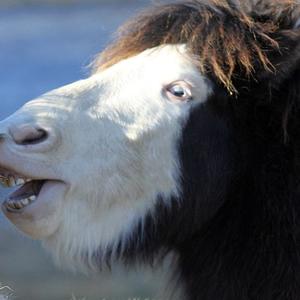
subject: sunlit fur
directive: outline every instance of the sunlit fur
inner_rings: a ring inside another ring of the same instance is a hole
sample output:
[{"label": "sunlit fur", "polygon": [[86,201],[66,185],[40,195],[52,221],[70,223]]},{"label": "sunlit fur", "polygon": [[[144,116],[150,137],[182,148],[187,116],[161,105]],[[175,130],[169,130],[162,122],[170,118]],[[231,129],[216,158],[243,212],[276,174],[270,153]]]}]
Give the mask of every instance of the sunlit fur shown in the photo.
[{"label": "sunlit fur", "polygon": [[[94,72],[109,67],[118,61],[136,54],[148,48],[163,44],[185,43],[196,58],[196,63],[202,73],[211,73],[218,80],[232,93],[237,92],[234,85],[235,72],[239,69],[248,77],[257,72],[261,68],[274,71],[274,67],[268,57],[268,52],[278,49],[280,41],[275,37],[278,30],[286,29],[285,17],[296,18],[293,14],[296,9],[296,2],[292,0],[274,1],[243,1],[215,0],[211,1],[180,1],[163,6],[156,7],[143,13],[120,28],[118,37],[95,61],[93,65]],[[256,15],[256,21],[251,17]],[[263,19],[268,17],[268,23]]]},{"label": "sunlit fur", "polygon": [[[33,237],[42,239],[60,264],[100,270],[104,262],[112,263],[117,260],[127,264],[142,262],[149,263],[170,253],[173,257],[170,268],[181,291],[179,299],[190,300],[300,300],[300,59],[299,5],[295,1],[285,0],[240,1],[236,0],[195,0],[162,5],[146,11],[123,27],[119,36],[94,62],[92,77],[50,92],[27,104],[9,118],[0,123],[0,169],[12,169],[29,177],[44,178],[60,181],[53,184],[53,199],[42,199],[29,206],[20,214],[6,214],[18,228]],[[11,129],[23,123],[35,124],[53,130],[55,143],[48,143],[46,148],[39,143],[24,147],[15,143]],[[167,87],[175,81],[184,81],[190,85],[192,97],[185,99],[168,98]]]},{"label": "sunlit fur", "polygon": [[[191,106],[205,102],[210,92],[210,88],[188,57],[184,45],[160,47],[146,51],[134,57],[122,61],[108,69],[89,78],[50,92],[27,104],[13,116],[3,123],[2,128],[9,127],[11,123],[34,117],[42,124],[55,128],[59,119],[59,128],[62,142],[51,152],[38,156],[33,153],[26,160],[35,159],[34,168],[44,167],[44,161],[53,165],[53,174],[49,178],[56,177],[67,182],[70,186],[64,198],[56,204],[57,208],[53,222],[57,223],[55,234],[45,238],[45,244],[50,248],[59,262],[77,268],[82,261],[81,267],[99,268],[99,253],[105,259],[109,250],[111,256],[115,256],[116,247],[125,244],[135,226],[153,209],[159,196],[163,198],[166,206],[170,205],[171,197],[178,198],[180,191],[180,166],[177,148],[182,133],[181,129]],[[195,103],[171,102],[165,95],[164,86],[183,78],[192,85]],[[43,237],[43,232],[39,232],[39,226],[35,225],[34,229],[25,231],[34,237]],[[52,212],[46,224],[51,227]],[[14,164],[19,161],[19,157],[13,157]],[[97,266],[93,259],[97,251]],[[21,169],[24,164],[17,167],[20,172],[26,172]],[[32,172],[32,165],[26,173]]]}]

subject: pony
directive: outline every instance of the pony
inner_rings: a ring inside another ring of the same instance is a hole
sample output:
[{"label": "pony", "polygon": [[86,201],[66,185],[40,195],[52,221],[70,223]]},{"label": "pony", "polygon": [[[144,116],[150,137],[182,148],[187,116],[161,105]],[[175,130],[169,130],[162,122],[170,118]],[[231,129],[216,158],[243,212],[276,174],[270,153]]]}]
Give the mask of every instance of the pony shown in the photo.
[{"label": "pony", "polygon": [[100,270],[105,265],[118,261],[128,265],[160,261],[168,255],[172,255],[172,274],[177,283],[179,299],[192,300],[298,300],[300,296],[300,53],[299,4],[290,0],[256,1],[244,0],[190,0],[162,4],[149,8],[123,26],[114,41],[94,60],[90,77],[49,92],[27,103],[8,118],[0,122],[0,171],[2,183],[7,186],[21,185],[2,204],[3,212],[17,228],[34,239],[40,239],[58,263],[90,270]]}]

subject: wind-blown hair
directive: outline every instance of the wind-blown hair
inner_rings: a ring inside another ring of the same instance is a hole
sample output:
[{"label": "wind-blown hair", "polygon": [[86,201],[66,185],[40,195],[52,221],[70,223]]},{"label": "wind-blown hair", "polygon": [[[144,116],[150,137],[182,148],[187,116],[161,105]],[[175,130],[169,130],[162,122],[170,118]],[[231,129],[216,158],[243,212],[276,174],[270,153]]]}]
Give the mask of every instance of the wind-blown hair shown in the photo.
[{"label": "wind-blown hair", "polygon": [[237,92],[234,83],[236,76],[242,72],[243,77],[255,76],[256,72],[263,70],[274,72],[276,67],[269,57],[274,50],[281,49],[282,36],[290,34],[289,30],[294,19],[294,15],[298,5],[295,1],[287,0],[261,1],[244,1],[222,0],[204,1],[192,0],[159,6],[145,11],[119,29],[118,35],[113,43],[97,57],[92,66],[94,72],[104,69],[122,60],[130,57],[150,48],[166,44],[186,44],[201,72],[206,75],[211,76],[226,87],[231,94]]}]

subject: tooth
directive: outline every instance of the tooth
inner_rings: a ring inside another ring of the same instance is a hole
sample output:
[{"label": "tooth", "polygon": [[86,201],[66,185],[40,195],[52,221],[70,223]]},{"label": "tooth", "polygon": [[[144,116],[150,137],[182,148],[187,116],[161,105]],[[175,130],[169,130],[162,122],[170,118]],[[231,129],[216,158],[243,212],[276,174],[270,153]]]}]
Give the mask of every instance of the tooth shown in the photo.
[{"label": "tooth", "polygon": [[28,198],[30,202],[31,201],[35,201],[36,200],[36,196],[34,195],[33,195]]},{"label": "tooth", "polygon": [[23,208],[23,206],[21,202],[15,202],[14,204],[17,209],[19,209]]},{"label": "tooth", "polygon": [[13,176],[9,176],[8,179],[8,187],[12,187],[15,186],[15,180]]},{"label": "tooth", "polygon": [[29,204],[29,200],[27,197],[26,199],[22,199],[21,202],[23,205],[23,206],[27,206]]},{"label": "tooth", "polygon": [[10,200],[9,200],[5,203],[7,203],[7,205],[13,208],[14,208],[14,201]]},{"label": "tooth", "polygon": [[5,177],[6,178],[1,179],[1,183],[3,187],[9,187],[9,179]]},{"label": "tooth", "polygon": [[18,178],[16,181],[16,184],[19,185],[23,185],[25,182],[26,181],[22,178]]},{"label": "tooth", "polygon": [[13,209],[17,209],[16,202],[12,201],[11,200],[10,205]]}]

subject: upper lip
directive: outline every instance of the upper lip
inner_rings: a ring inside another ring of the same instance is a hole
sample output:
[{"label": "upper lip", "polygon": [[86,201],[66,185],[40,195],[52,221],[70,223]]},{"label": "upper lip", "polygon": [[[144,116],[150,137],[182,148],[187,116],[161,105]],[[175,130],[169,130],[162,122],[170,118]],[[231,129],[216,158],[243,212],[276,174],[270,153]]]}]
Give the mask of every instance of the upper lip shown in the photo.
[{"label": "upper lip", "polygon": [[30,177],[22,175],[10,170],[0,168],[0,184],[5,187],[12,187],[17,185],[21,185],[25,183],[34,180]]},{"label": "upper lip", "polygon": [[13,187],[17,185],[22,185],[27,182],[32,181],[32,179],[24,177],[23,177],[16,175],[11,175],[5,176],[1,174],[0,175],[0,184],[5,187]]}]

